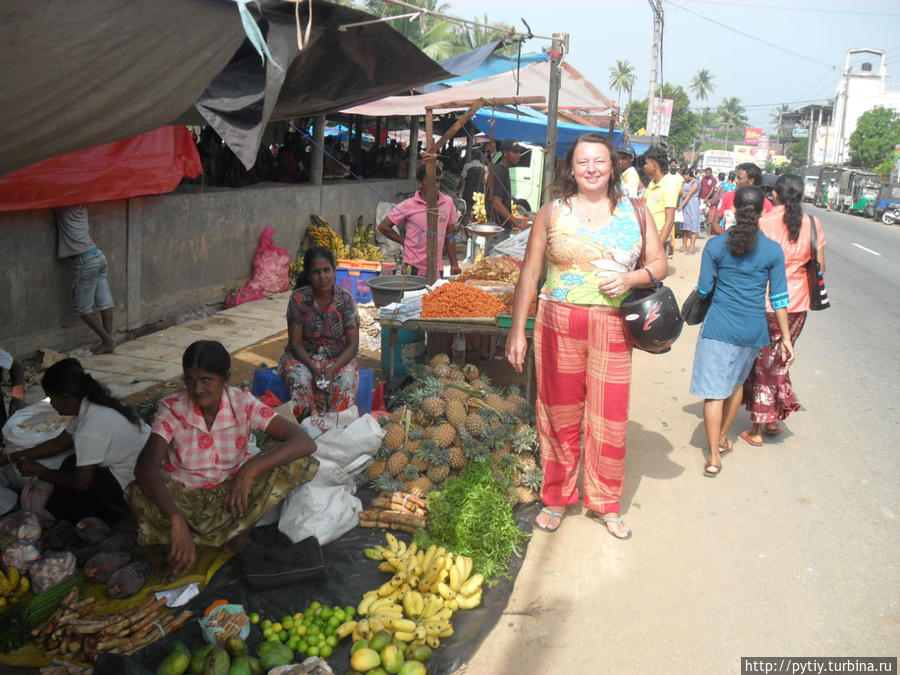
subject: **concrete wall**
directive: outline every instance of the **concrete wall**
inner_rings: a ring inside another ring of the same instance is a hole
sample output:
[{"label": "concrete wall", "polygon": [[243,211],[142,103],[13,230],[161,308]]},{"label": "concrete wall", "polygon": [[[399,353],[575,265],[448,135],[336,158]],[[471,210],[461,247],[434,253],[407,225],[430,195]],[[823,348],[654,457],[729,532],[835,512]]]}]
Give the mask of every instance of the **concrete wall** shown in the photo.
[{"label": "concrete wall", "polygon": [[[253,258],[260,233],[268,224],[276,230],[274,242],[294,255],[314,213],[322,217],[338,230],[342,213],[347,216],[351,229],[360,214],[366,224],[374,222],[377,203],[415,189],[408,180],[380,180],[367,182],[327,181],[322,187],[267,183],[240,189],[183,186],[170,194],[91,204],[88,208],[93,239],[110,261],[110,283],[116,304],[116,332],[174,319],[178,314],[224,300],[224,288],[241,284],[252,275]],[[48,208],[0,214],[0,345],[18,357],[27,357],[43,346],[63,351],[97,341],[71,308],[71,260],[56,258],[57,235],[53,214]]]}]

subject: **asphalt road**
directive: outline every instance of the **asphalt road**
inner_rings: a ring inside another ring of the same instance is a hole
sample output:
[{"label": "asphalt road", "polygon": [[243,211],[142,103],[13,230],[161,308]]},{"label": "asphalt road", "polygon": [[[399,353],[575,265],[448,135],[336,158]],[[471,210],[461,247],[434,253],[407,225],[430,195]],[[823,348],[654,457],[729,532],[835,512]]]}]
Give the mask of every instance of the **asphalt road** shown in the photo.
[{"label": "asphalt road", "polygon": [[[897,357],[900,229],[857,217],[810,208],[822,220],[827,239],[827,285],[833,308],[811,314],[798,343],[792,378],[803,408],[788,419],[783,433],[756,449],[736,438],[750,423],[743,409],[731,429],[736,451],[724,458],[722,475],[713,480],[702,476],[704,441],[701,401],[690,396],[689,385],[697,327],[687,327],[670,354],[658,357],[635,352],[623,514],[635,533],[629,542],[617,542],[592,521],[572,511],[556,534],[535,533],[503,618],[463,670],[468,675],[571,673],[740,673],[742,656],[897,656],[900,651],[900,456],[897,451],[899,365]],[[700,257],[677,255],[667,283],[682,301],[696,281]]]}]

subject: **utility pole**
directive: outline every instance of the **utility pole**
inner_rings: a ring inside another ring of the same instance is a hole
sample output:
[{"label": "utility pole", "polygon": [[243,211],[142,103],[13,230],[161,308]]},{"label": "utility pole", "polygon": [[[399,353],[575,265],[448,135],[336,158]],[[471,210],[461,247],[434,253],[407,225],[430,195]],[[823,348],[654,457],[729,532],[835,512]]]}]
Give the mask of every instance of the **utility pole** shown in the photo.
[{"label": "utility pole", "polygon": [[[659,58],[661,50],[663,13],[662,0],[647,0],[653,13],[653,39],[651,51],[647,119],[648,123],[646,131],[651,137],[651,143],[656,143],[659,129],[659,116],[654,111],[659,64]],[[651,115],[653,115],[651,125]]]},{"label": "utility pole", "polygon": [[563,56],[567,53],[569,45],[569,33],[553,33],[550,55],[550,78],[548,96],[547,126],[543,175],[543,182],[542,203],[548,203],[552,198],[557,163],[556,159],[558,102],[561,75],[561,64]]}]

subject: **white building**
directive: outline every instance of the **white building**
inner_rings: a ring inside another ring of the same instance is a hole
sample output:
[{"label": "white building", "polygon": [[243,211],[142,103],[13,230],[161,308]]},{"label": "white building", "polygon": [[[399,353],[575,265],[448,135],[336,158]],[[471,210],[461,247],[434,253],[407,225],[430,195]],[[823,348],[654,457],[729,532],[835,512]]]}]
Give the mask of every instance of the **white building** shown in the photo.
[{"label": "white building", "polygon": [[[833,117],[833,133],[826,136],[831,147],[825,149],[825,139],[821,139],[823,147],[822,159],[840,165],[850,161],[849,139],[856,128],[857,121],[862,114],[880,106],[900,111],[900,88],[896,85],[888,86],[885,52],[877,49],[862,48],[849,50],[846,55],[844,73],[836,92]],[[857,67],[851,66],[851,58],[860,54],[876,56],[880,61],[876,71],[870,61],[862,61]],[[817,138],[816,151],[819,144]]]}]

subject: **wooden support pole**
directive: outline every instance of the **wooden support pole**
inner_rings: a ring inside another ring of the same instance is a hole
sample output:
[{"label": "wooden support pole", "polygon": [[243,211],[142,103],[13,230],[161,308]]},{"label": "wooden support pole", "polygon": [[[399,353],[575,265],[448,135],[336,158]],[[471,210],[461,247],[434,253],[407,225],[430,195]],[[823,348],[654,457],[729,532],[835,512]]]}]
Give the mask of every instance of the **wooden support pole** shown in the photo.
[{"label": "wooden support pole", "polygon": [[[426,244],[427,259],[426,268],[426,279],[428,284],[432,284],[437,279],[438,249],[437,233],[438,217],[437,211],[438,201],[438,192],[436,182],[435,160],[437,147],[433,139],[433,110],[426,108],[426,141],[424,159],[426,169],[425,184],[427,209]],[[442,255],[439,260],[442,262]]]}]

